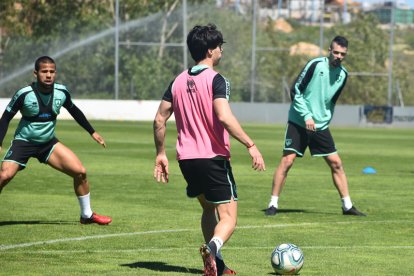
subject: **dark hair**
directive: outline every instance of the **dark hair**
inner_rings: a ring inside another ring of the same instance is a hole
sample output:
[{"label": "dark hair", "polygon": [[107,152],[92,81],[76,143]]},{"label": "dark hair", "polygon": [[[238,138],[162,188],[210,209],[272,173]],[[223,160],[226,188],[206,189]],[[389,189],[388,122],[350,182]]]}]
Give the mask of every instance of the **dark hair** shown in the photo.
[{"label": "dark hair", "polygon": [[198,62],[202,60],[206,57],[206,54],[209,49],[213,49],[220,45],[224,43],[223,37],[221,32],[217,28],[214,24],[209,24],[205,26],[196,25],[189,33],[187,37],[187,45],[192,57],[195,62]]},{"label": "dark hair", "polygon": [[38,58],[37,58],[35,62],[35,71],[38,71],[40,68],[40,63],[48,63],[55,64],[55,62],[51,57],[47,56],[42,56]]},{"label": "dark hair", "polygon": [[336,36],[332,41],[330,46],[332,49],[332,46],[334,42],[340,46],[343,47],[348,48],[348,41],[345,37],[341,36]]}]

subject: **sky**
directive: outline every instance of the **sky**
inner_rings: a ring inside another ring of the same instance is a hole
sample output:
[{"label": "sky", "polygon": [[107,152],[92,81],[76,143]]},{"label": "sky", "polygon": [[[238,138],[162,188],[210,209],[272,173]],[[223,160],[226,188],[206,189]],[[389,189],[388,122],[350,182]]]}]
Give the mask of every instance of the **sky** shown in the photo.
[{"label": "sky", "polygon": [[[392,1],[390,0],[354,0],[354,2],[369,3],[382,3],[386,1]],[[400,2],[408,4],[413,10],[414,8],[414,0],[395,0],[400,3]]]}]

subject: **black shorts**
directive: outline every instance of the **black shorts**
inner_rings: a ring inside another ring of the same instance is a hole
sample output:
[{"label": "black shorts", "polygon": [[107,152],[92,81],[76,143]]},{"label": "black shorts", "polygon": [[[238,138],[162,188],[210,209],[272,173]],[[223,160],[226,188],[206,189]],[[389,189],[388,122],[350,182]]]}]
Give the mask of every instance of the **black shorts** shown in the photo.
[{"label": "black shorts", "polygon": [[21,169],[25,168],[28,161],[31,157],[35,157],[42,163],[46,163],[48,159],[53,151],[55,145],[59,142],[57,138],[53,138],[53,139],[45,143],[40,144],[36,144],[32,143],[22,140],[13,140],[10,147],[4,156],[3,161],[7,161],[14,162],[19,164]]},{"label": "black shorts", "polygon": [[229,161],[222,158],[214,158],[212,159],[197,159],[179,160],[179,165],[182,173],[187,183],[187,196],[192,198],[204,194],[207,201],[218,204],[223,203],[230,202],[232,199],[237,200],[237,193],[236,184],[232,173],[232,169]]},{"label": "black shorts", "polygon": [[291,122],[288,122],[285,136],[284,151],[284,155],[292,152],[296,153],[298,157],[303,157],[306,149],[308,146],[312,156],[325,156],[333,154],[337,152],[332,135],[331,134],[329,128],[323,130],[317,131],[310,131]]}]

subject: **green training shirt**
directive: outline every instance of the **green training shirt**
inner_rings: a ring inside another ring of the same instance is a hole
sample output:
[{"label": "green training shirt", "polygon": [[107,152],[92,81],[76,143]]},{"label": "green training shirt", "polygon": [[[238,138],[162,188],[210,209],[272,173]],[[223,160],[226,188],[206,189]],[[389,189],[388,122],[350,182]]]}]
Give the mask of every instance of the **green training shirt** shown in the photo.
[{"label": "green training shirt", "polygon": [[327,129],[334,113],[334,108],[337,100],[346,83],[348,73],[342,65],[335,67],[329,65],[329,59],[326,57],[319,57],[309,61],[299,75],[291,89],[291,97],[292,101],[288,116],[289,121],[305,128],[306,124],[305,121],[311,118],[314,120],[317,130]]}]

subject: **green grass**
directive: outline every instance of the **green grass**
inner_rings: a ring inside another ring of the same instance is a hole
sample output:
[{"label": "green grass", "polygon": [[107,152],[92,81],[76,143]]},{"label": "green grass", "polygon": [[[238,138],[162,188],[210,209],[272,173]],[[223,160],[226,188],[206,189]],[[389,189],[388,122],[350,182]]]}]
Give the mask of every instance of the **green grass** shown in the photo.
[{"label": "green grass", "polygon": [[[152,126],[150,122],[119,122],[97,121],[92,124],[106,138],[108,149],[101,148],[74,121],[59,121],[57,129],[57,136],[78,155],[87,169],[91,187],[92,208],[99,213],[112,216],[114,221],[110,226],[79,225],[79,209],[70,178],[32,159],[27,168],[19,173],[0,195],[0,275],[202,275],[202,263],[197,249],[202,242],[200,227],[200,208],[196,200],[188,199],[185,194],[185,183],[175,160],[175,123],[168,124],[168,152],[170,160],[170,183],[166,185],[156,183],[152,177],[155,152],[153,147]],[[264,155],[268,171],[261,173],[253,172],[245,147],[232,140],[232,163],[240,200],[238,226],[233,236],[223,249],[227,264],[243,275],[274,275],[270,262],[270,253],[276,245],[286,242],[296,243],[304,252],[305,262],[300,275],[414,275],[414,204],[413,129],[363,128],[331,128],[347,172],[352,200],[360,210],[367,213],[367,218],[342,216],[339,197],[332,183],[328,167],[321,158],[311,158],[307,152],[305,157],[297,160],[291,171],[279,203],[281,211],[276,217],[265,217],[263,211],[269,201],[273,171],[280,158],[285,126],[249,125],[244,126]],[[370,166],[378,170],[376,175],[363,175],[362,168]],[[4,143],[6,148],[16,125],[13,120]]]}]

